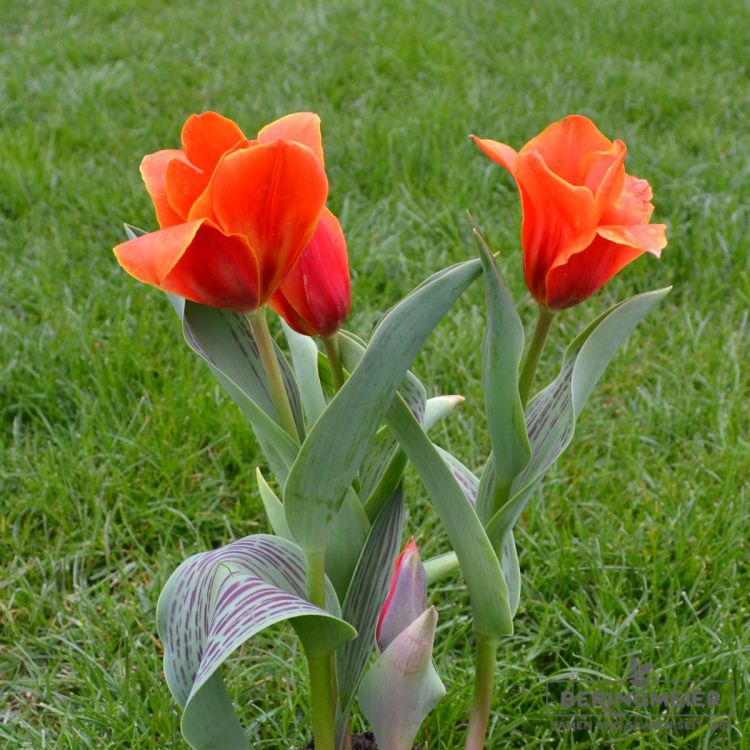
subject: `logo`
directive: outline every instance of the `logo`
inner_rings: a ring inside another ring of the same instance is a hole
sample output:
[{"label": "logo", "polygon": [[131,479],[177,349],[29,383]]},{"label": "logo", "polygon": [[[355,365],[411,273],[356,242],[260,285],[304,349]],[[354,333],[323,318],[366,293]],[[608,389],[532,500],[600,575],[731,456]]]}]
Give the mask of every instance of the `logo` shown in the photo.
[{"label": "logo", "polygon": [[653,732],[667,732],[682,736],[698,731],[723,731],[728,729],[734,713],[734,687],[731,681],[713,680],[667,680],[655,664],[633,657],[629,660],[624,678],[591,682],[588,674],[573,673],[547,685],[547,716],[554,731],[580,733],[614,733],[623,734]]}]

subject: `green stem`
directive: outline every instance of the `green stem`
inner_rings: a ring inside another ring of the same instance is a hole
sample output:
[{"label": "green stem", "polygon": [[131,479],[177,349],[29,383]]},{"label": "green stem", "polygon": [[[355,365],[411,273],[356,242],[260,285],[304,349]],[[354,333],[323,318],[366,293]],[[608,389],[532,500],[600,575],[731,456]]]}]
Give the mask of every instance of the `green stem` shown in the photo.
[{"label": "green stem", "polygon": [[338,340],[338,336],[334,333],[332,336],[322,337],[324,346],[328,359],[334,387],[337,393],[344,383],[344,377]]},{"label": "green stem", "polygon": [[[306,654],[310,676],[311,704],[314,742],[316,750],[335,750],[335,731],[334,727],[335,711],[335,688],[332,653],[325,652],[316,654]],[[306,553],[308,600],[322,609],[326,609],[325,594],[325,550]]]},{"label": "green stem", "polygon": [[292,438],[295,442],[299,443],[299,435],[279,364],[277,359],[273,340],[266,320],[265,305],[254,312],[246,315],[254,336],[269,385],[273,401],[282,427]]},{"label": "green stem", "polygon": [[533,336],[523,367],[519,380],[519,390],[522,404],[524,408],[528,400],[539,362],[555,313],[542,305],[538,305],[538,316]]},{"label": "green stem", "polygon": [[332,658],[330,653],[307,656],[310,680],[311,698],[311,704],[314,744],[316,750],[335,750],[335,737],[334,722],[335,710],[333,701],[332,678]]},{"label": "green stem", "polygon": [[477,644],[475,675],[474,697],[466,741],[465,750],[483,750],[491,705],[496,662],[497,640],[493,638],[477,634],[476,638]]}]

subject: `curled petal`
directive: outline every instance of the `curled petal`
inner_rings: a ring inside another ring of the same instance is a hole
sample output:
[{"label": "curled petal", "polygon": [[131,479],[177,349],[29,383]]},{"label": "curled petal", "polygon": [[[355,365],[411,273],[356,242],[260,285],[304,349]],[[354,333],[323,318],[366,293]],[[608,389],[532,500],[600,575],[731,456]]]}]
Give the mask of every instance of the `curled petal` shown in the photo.
[{"label": "curled petal", "polygon": [[157,220],[161,228],[183,222],[184,218],[172,207],[168,199],[166,185],[166,174],[169,164],[173,161],[182,161],[186,159],[184,151],[173,149],[166,149],[144,156],[140,166],[140,173],[154,205]]},{"label": "curled petal", "polygon": [[590,154],[596,152],[608,152],[613,143],[603,135],[589,118],[577,115],[571,115],[551,124],[522,148],[519,154],[539,153],[551,172],[572,185],[585,185],[585,161]]},{"label": "curled petal", "polygon": [[265,303],[297,261],[314,233],[327,197],[328,183],[324,170],[310,149],[295,142],[277,140],[269,144],[263,144],[239,150],[224,157],[215,171],[210,188],[213,213],[226,234],[239,234],[246,237],[258,261],[260,285],[260,304]]},{"label": "curled petal", "polygon": [[509,146],[500,142],[488,139],[481,139],[474,135],[470,135],[474,142],[486,155],[515,176],[516,160],[517,155],[516,151]]},{"label": "curled petal", "polygon": [[309,112],[291,113],[278,119],[259,130],[257,141],[261,143],[270,143],[278,139],[291,140],[302,144],[310,148],[319,160],[322,166],[324,166],[320,118],[317,114]]},{"label": "curled petal", "polygon": [[227,235],[208,220],[197,220],[159,230],[118,245],[114,250],[118,261],[126,271],[139,280],[166,291],[212,307],[233,309],[239,312],[250,312],[258,307],[258,269],[256,260],[246,239],[236,235]]},{"label": "curled petal", "polygon": [[231,120],[211,111],[200,114],[195,114],[190,116],[183,127],[181,136],[183,147],[189,161],[199,169],[208,173],[206,180],[207,181],[223,154],[246,137],[238,125]]},{"label": "curled petal", "polygon": [[537,300],[544,302],[546,277],[549,268],[565,262],[571,255],[587,247],[594,238],[596,231],[596,218],[594,197],[588,188],[573,185],[561,179],[550,170],[539,153],[518,154],[516,176],[521,193],[523,211],[522,240],[524,251],[524,267],[527,284]]},{"label": "curled petal", "polygon": [[606,225],[630,225],[648,222],[654,210],[652,202],[652,190],[650,185],[646,180],[637,178],[626,174],[624,179],[623,188],[619,198],[606,208],[601,219],[602,223]]},{"label": "curled petal", "polygon": [[341,226],[333,213],[325,208],[314,234],[297,262],[272,297],[269,304],[298,332],[310,336],[316,335],[330,336],[339,329],[349,314],[350,306],[350,283],[346,242]]},{"label": "curled petal", "polygon": [[585,250],[570,257],[565,264],[555,267],[549,272],[546,282],[547,306],[551,309],[561,310],[579,303],[589,297],[606,283],[623,268],[646,252],[657,254],[666,244],[665,225],[640,225],[636,227],[601,228],[594,241]]}]

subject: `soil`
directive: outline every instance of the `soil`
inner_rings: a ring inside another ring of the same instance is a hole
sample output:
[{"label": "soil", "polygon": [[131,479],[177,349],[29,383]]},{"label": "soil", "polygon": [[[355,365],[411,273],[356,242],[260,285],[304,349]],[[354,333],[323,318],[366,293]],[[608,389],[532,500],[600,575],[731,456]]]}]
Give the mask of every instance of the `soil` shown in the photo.
[{"label": "soil", "polygon": [[[378,746],[372,732],[364,732],[366,733],[353,735],[351,739],[351,750],[378,750]],[[314,740],[312,740],[301,750],[314,750]],[[412,750],[422,750],[420,745],[414,745]]]}]

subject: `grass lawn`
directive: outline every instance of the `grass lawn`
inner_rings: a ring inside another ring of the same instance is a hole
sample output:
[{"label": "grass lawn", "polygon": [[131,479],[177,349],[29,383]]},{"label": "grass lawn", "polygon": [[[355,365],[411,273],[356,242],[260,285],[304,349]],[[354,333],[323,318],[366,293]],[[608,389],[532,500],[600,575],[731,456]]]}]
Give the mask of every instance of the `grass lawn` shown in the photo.
[{"label": "grass lawn", "polygon": [[[353,312],[347,327],[366,337],[381,314],[431,272],[474,253],[463,211],[469,207],[502,257],[505,274],[529,324],[534,310],[522,283],[517,192],[510,178],[469,143],[470,131],[518,146],[570,111],[590,115],[609,137],[621,137],[629,145],[628,171],[652,182],[657,220],[668,223],[670,243],[661,262],[642,257],[591,300],[563,316],[544,361],[543,381],[554,375],[563,345],[589,320],[615,301],[636,292],[674,283],[674,292],[646,319],[611,366],[579,423],[575,442],[550,474],[521,521],[517,537],[524,582],[515,636],[501,646],[489,748],[750,748],[750,407],[750,251],[750,95],[748,61],[750,13],[746,0],[474,2],[329,0],[292,2],[150,2],[143,0],[3,2],[0,59],[0,516],[0,746],[11,748],[181,748],[178,711],[164,683],[154,621],[156,598],[167,576],[185,556],[267,528],[255,486],[254,467],[262,458],[246,420],[184,343],[164,296],[126,276],[110,250],[122,237],[121,221],[155,229],[152,210],[137,170],[142,154],[176,145],[187,114],[212,108],[237,120],[248,133],[286,112],[311,109],[321,113],[333,208],[347,233],[353,277]],[[653,676],[669,682],[730,681],[737,702],[727,728],[643,735],[599,729],[567,733],[553,727],[545,708],[548,687],[575,673],[583,687],[626,675],[632,657],[654,665]],[[242,650],[226,673],[254,748],[296,748],[307,742],[305,668],[290,631],[278,629]],[[489,450],[479,378],[484,292],[476,284],[432,338],[414,366],[432,393],[464,393],[468,401],[438,432],[436,440],[478,469]],[[468,599],[457,575],[438,584],[433,594],[440,611],[436,664],[450,692],[419,733],[430,750],[461,748],[473,682]],[[444,535],[414,475],[408,474],[409,525],[428,555],[445,550]]]}]

